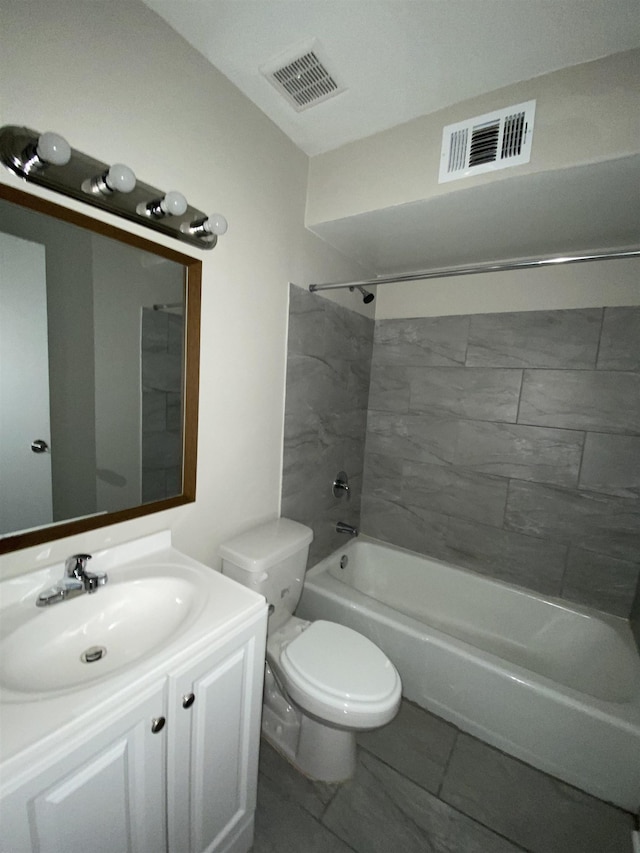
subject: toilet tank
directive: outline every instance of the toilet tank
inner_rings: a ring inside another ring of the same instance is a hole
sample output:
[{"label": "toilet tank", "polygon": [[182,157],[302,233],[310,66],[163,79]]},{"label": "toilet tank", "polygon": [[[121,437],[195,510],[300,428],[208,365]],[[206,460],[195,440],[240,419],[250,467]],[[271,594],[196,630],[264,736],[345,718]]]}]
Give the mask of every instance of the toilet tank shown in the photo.
[{"label": "toilet tank", "polygon": [[269,631],[278,630],[293,613],[300,599],[310,544],[313,538],[313,531],[308,527],[290,519],[280,518],[252,528],[221,545],[219,551],[222,561],[222,573],[263,595],[273,608],[269,621]]}]

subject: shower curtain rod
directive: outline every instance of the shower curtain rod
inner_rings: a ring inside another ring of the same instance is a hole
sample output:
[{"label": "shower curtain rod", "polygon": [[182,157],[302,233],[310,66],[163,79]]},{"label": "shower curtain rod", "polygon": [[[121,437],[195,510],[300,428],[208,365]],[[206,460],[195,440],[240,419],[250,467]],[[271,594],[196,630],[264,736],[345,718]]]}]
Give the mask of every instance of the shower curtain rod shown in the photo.
[{"label": "shower curtain rod", "polygon": [[620,259],[640,256],[640,249],[620,250],[586,255],[565,256],[517,261],[488,263],[471,266],[446,267],[440,269],[384,275],[371,279],[355,281],[310,284],[308,288],[310,292],[334,289],[375,286],[380,284],[395,283],[494,272],[532,268],[600,260]]}]

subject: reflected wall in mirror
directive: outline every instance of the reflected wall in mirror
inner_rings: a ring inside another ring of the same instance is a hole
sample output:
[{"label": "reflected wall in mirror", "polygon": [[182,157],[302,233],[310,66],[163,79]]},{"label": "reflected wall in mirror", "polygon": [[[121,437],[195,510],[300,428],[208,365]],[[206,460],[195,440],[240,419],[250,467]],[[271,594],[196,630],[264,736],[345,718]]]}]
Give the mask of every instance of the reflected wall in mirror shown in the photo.
[{"label": "reflected wall in mirror", "polygon": [[200,261],[39,198],[0,184],[0,554],[183,504],[195,499],[201,272]]}]

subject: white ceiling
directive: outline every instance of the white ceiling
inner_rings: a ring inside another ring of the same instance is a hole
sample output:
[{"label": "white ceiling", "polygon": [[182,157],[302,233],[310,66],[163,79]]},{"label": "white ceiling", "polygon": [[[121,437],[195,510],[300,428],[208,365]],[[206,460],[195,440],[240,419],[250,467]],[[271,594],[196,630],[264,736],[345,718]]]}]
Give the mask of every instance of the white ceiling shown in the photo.
[{"label": "white ceiling", "polygon": [[[640,46],[640,0],[143,0],[233,82],[307,154],[314,155],[481,94],[549,72]],[[314,37],[331,71],[346,88],[343,93],[300,113],[295,111],[261,74],[260,67]]]}]

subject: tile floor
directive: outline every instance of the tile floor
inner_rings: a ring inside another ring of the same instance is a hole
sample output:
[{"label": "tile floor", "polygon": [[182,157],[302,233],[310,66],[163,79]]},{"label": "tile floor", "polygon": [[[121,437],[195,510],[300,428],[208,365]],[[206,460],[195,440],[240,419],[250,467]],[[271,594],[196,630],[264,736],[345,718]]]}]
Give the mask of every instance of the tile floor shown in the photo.
[{"label": "tile floor", "polygon": [[396,719],[385,728],[359,736],[358,765],[355,777],[344,785],[315,784],[298,773],[264,741],[261,745],[254,853],[482,853],[631,853],[634,818],[629,814],[565,784],[477,740],[405,700]]}]

